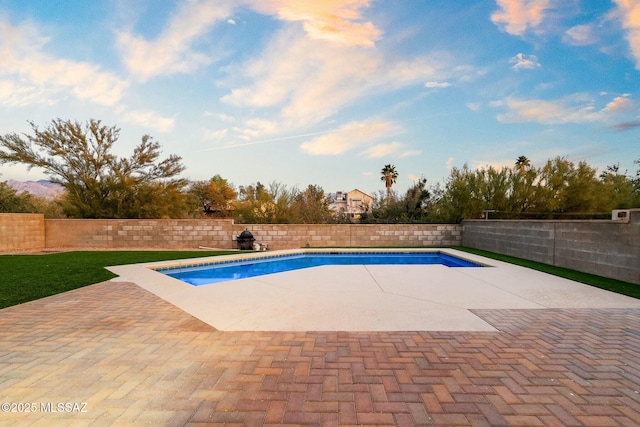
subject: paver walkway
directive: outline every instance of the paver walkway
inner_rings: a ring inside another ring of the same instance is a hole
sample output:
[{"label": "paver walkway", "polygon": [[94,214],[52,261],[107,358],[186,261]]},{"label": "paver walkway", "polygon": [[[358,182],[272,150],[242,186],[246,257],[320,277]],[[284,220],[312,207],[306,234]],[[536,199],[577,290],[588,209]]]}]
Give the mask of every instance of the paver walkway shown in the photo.
[{"label": "paver walkway", "polygon": [[[247,425],[398,425],[489,426],[512,425],[535,426],[640,426],[640,309],[474,310],[500,332],[220,332],[132,283],[106,282],[0,311],[0,402],[36,405],[37,413],[0,413],[0,425]],[[86,412],[41,412],[61,402],[80,404],[62,407]]]}]

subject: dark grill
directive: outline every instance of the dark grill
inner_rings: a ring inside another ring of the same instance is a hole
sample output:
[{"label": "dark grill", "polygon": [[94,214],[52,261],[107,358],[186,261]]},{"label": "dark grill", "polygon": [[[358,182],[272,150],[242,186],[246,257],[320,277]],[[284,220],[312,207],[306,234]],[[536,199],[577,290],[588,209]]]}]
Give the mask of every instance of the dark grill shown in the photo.
[{"label": "dark grill", "polygon": [[243,250],[252,250],[255,239],[252,234],[247,228],[237,236],[237,241],[238,249]]}]

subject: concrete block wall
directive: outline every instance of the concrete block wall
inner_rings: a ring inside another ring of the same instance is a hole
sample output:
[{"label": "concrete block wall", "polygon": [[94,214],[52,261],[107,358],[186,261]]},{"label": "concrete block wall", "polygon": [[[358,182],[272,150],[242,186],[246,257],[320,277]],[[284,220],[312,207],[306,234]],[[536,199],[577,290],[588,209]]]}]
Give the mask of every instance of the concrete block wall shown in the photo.
[{"label": "concrete block wall", "polygon": [[556,265],[603,276],[640,284],[640,222],[627,223],[604,221],[596,224],[583,222],[565,223],[560,222],[556,224],[554,254]]},{"label": "concrete block wall", "polygon": [[463,222],[463,234],[462,245],[466,246],[549,264],[553,264],[554,256],[555,221],[502,221],[468,220]]},{"label": "concrete block wall", "polygon": [[454,224],[390,224],[368,225],[353,224],[349,226],[351,231],[351,235],[350,246],[453,246],[460,245],[462,240],[462,226]]},{"label": "concrete block wall", "polygon": [[0,251],[8,251],[32,249],[41,249],[45,248],[45,222],[43,214],[18,214],[0,213]]},{"label": "concrete block wall", "polygon": [[60,220],[46,220],[46,247],[111,248],[147,248],[156,249],[174,248],[179,249],[190,248],[194,249],[200,246],[227,249],[234,247],[232,240],[232,220],[217,219],[179,220],[166,219],[142,220],[115,220],[111,219],[103,220],[64,219]]},{"label": "concrete block wall", "polygon": [[225,249],[234,249],[238,247],[234,238],[247,228],[258,242],[268,245],[270,249],[291,249],[309,246],[442,246],[460,245],[462,237],[462,227],[457,225],[422,224],[412,225],[297,224],[234,224],[232,220],[79,220],[46,220],[46,247],[126,248],[190,248],[207,247]]},{"label": "concrete block wall", "polygon": [[307,245],[314,246],[349,246],[350,237],[349,225],[317,224],[236,224],[234,227],[234,234],[237,235],[246,229],[252,233],[256,241],[267,245],[271,250],[292,249],[303,247]]},{"label": "concrete block wall", "polygon": [[632,217],[631,222],[613,221],[562,221],[470,220],[464,221],[462,245],[581,271],[638,284],[640,284],[640,215]]},{"label": "concrete block wall", "polygon": [[258,242],[265,244],[272,250],[291,249],[309,246],[319,247],[340,246],[370,246],[374,247],[389,246],[447,246],[460,245],[462,238],[462,227],[458,225],[426,224],[392,224],[370,225],[347,224],[235,224],[233,233],[237,235],[247,228]]}]

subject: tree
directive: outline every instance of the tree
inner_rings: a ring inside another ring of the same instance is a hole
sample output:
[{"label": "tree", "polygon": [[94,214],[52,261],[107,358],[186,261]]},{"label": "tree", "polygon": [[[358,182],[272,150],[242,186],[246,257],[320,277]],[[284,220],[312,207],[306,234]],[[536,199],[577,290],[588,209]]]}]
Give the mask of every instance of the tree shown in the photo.
[{"label": "tree", "polygon": [[293,213],[293,222],[307,224],[320,224],[333,222],[333,213],[329,207],[331,203],[331,198],[319,185],[309,185],[304,191],[298,192],[294,195],[292,207]]},{"label": "tree", "polygon": [[639,201],[638,193],[634,192],[632,179],[624,174],[619,173],[618,167],[609,167],[598,179],[595,169],[583,161],[575,164],[561,157],[557,157],[548,161],[543,167],[538,169],[529,166],[522,169],[506,167],[499,170],[492,167],[478,169],[471,171],[466,165],[461,169],[453,168],[444,188],[437,191],[437,202],[431,206],[431,211],[436,214],[431,217],[440,220],[457,222],[464,218],[479,218],[483,210],[492,209],[502,218],[525,217],[547,218],[560,216],[567,217],[602,214],[618,207],[632,206]]},{"label": "tree", "polygon": [[205,216],[216,217],[229,217],[233,208],[233,203],[238,195],[233,187],[228,181],[217,174],[208,181],[197,181],[192,183],[190,187],[189,192],[195,197]]},{"label": "tree", "polygon": [[636,160],[635,159],[634,164],[638,166],[638,170],[636,172],[635,176],[632,180],[634,187],[635,191],[640,195],[640,158]]},{"label": "tree", "polygon": [[621,171],[618,163],[611,166],[607,166],[606,170],[600,174],[600,180],[603,187],[599,199],[603,199],[605,210],[632,208],[640,205],[640,192],[634,186],[634,179]]},{"label": "tree", "polygon": [[43,197],[36,196],[27,192],[18,193],[15,189],[11,188],[6,182],[0,182],[0,213],[37,213],[42,214],[47,218],[65,218],[58,203],[54,200],[50,200]]},{"label": "tree", "polygon": [[540,212],[561,213],[596,212],[598,209],[596,196],[599,192],[600,188],[595,169],[589,166],[583,160],[576,165],[562,157],[557,157],[548,161],[540,171],[538,183],[538,190],[540,194],[539,205],[536,210]]},{"label": "tree", "polygon": [[402,197],[388,201],[381,190],[379,197],[374,197],[374,205],[370,213],[364,213],[360,219],[360,223],[419,223],[428,222],[427,209],[431,195],[429,190],[426,187],[426,178],[421,178],[412,185]]},{"label": "tree", "polygon": [[530,163],[529,159],[525,156],[519,156],[516,161],[515,164],[516,169],[521,173],[523,173],[530,167]]},{"label": "tree", "polygon": [[406,218],[406,222],[410,223],[417,222],[425,222],[427,218],[427,207],[431,195],[429,191],[426,187],[427,180],[425,178],[421,178],[413,184],[407,191],[403,200],[404,212]]},{"label": "tree", "polygon": [[540,194],[537,186],[538,170],[534,168],[529,168],[525,170],[516,169],[509,174],[509,195],[507,211],[518,214],[522,214],[538,207],[538,198]]},{"label": "tree", "polygon": [[5,182],[0,182],[0,213],[34,213],[38,212],[34,197],[30,194],[25,192],[18,194],[16,190],[12,188]]},{"label": "tree", "polygon": [[499,170],[491,166],[486,169],[480,169],[475,171],[477,177],[479,189],[479,196],[483,202],[483,210],[505,211],[509,209],[509,195],[510,191],[509,182],[509,176],[512,171],[508,168],[504,167]]},{"label": "tree", "polygon": [[391,198],[391,188],[396,182],[398,175],[394,165],[388,164],[383,167],[381,171],[381,181],[384,181],[387,193],[387,200],[389,201]]},{"label": "tree", "polygon": [[453,222],[457,223],[466,218],[469,219],[480,218],[482,211],[485,207],[482,198],[477,176],[475,172],[470,169],[466,163],[461,169],[456,167],[452,168],[450,175],[445,183],[442,196],[440,199],[440,212],[442,219],[446,222]]},{"label": "tree", "polygon": [[284,185],[278,182],[274,182],[270,183],[268,188],[258,181],[255,186],[251,185],[246,187],[240,186],[238,201],[234,214],[234,218],[240,223],[292,223],[292,211],[291,206],[295,195],[297,191],[295,189],[291,190]]},{"label": "tree", "polygon": [[68,120],[54,119],[45,130],[40,130],[33,122],[29,122],[34,135],[6,134],[0,138],[0,164],[12,164],[19,163],[44,170],[52,182],[62,185],[67,190],[61,201],[65,214],[72,217],[89,218],[135,218],[179,217],[184,215],[187,208],[187,198],[181,191],[187,181],[176,177],[185,169],[180,162],[181,158],[173,154],[159,162],[160,145],[148,135],[144,135],[129,158],[117,158],[111,151],[119,136],[119,128],[103,126],[99,120],[90,119],[85,125]]}]

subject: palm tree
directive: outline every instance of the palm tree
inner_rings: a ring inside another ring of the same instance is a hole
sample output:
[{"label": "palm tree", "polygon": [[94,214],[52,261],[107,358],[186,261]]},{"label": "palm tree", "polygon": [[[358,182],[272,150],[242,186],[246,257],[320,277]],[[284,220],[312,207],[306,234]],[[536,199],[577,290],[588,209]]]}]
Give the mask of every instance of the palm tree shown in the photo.
[{"label": "palm tree", "polygon": [[522,173],[524,173],[526,169],[530,166],[530,162],[528,158],[525,156],[519,156],[516,161],[515,163],[516,169],[520,171]]},{"label": "palm tree", "polygon": [[381,171],[381,181],[385,182],[387,193],[387,201],[390,201],[391,197],[391,191],[392,185],[396,183],[396,181],[398,174],[394,166],[390,164],[386,164]]}]

